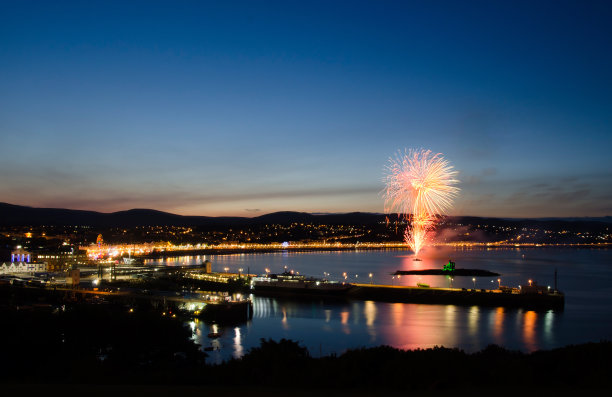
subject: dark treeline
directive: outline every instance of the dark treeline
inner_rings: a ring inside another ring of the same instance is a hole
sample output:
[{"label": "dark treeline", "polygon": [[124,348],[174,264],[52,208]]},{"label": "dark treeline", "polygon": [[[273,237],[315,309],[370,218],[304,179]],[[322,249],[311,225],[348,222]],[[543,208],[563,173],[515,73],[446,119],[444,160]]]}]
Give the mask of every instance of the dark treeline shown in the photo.
[{"label": "dark treeline", "polygon": [[192,339],[190,329],[181,321],[140,308],[131,313],[126,307],[106,305],[74,304],[67,308],[26,306],[16,310],[7,306],[0,310],[2,317],[0,336],[3,340],[0,381],[13,383],[136,384],[176,384],[306,388],[339,388],[417,390],[462,389],[505,386],[513,388],[534,387],[558,390],[568,387],[608,388],[612,347],[610,342],[592,343],[526,354],[492,345],[477,353],[469,354],[457,349],[439,348],[405,351],[385,346],[347,351],[343,354],[319,358],[312,358],[307,349],[290,340],[262,340],[261,345],[252,349],[241,359],[234,359],[219,365],[207,365],[206,355]]},{"label": "dark treeline", "polygon": [[[380,389],[417,390],[495,387],[516,388],[548,388],[554,390],[570,387],[590,387],[609,388],[607,377],[611,368],[609,356],[612,351],[612,342],[593,343],[525,354],[493,345],[477,353],[469,354],[457,349],[438,347],[430,349],[407,351],[385,346],[352,350],[338,356],[311,358],[306,349],[289,340],[274,341],[262,340],[260,347],[253,349],[240,360],[233,360],[209,369],[209,376],[213,374],[217,382],[237,382],[242,384],[295,386],[295,374],[306,381],[305,386],[328,388],[339,388],[346,387]],[[241,379],[233,379],[233,374],[242,373]]]}]

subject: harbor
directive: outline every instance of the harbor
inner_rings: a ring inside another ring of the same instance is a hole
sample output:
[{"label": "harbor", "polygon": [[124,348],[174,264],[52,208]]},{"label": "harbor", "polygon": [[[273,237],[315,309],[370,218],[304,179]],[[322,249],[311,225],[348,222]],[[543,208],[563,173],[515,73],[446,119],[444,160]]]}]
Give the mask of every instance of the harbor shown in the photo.
[{"label": "harbor", "polygon": [[[303,340],[311,352],[324,355],[359,346],[374,346],[385,344],[405,349],[426,348],[441,344],[473,351],[494,343],[525,351],[552,347],[577,341],[574,335],[585,335],[590,329],[575,329],[579,324],[563,320],[577,314],[576,303],[591,292],[576,289],[581,276],[567,263],[567,257],[579,262],[587,250],[506,250],[455,250],[450,254],[444,253],[417,263],[400,251],[352,252],[347,251],[291,254],[233,255],[182,257],[175,260],[145,261],[144,266],[103,267],[101,279],[96,267],[81,269],[80,285],[74,289],[60,282],[54,295],[51,286],[16,288],[33,297],[20,305],[20,310],[39,310],[39,294],[55,296],[58,301],[74,296],[77,301],[93,303],[97,307],[107,302],[121,312],[148,313],[161,318],[170,317],[189,326],[194,338],[210,356],[209,362],[219,363],[233,357],[240,357],[264,338]],[[283,271],[286,265],[312,284],[323,278],[348,287],[342,294],[308,293],[275,289],[264,290],[250,287],[250,281],[267,274],[266,269]],[[466,268],[478,268],[501,274],[497,277],[460,277],[416,275],[393,275],[399,269],[420,269],[441,268],[450,256]],[[211,291],[221,299],[235,300],[238,295],[252,303],[252,312],[241,311],[240,319],[227,320],[205,314],[194,301],[209,302],[209,310],[224,311],[223,305],[213,306]],[[529,288],[529,279],[540,282],[540,292],[554,290],[553,274],[559,268],[559,289],[566,293],[552,298],[543,294],[519,294],[525,285]],[[600,265],[606,263],[607,251],[602,250],[598,261],[585,262],[585,268],[606,272]],[[608,323],[594,322],[592,334],[601,333]],[[596,302],[580,308],[580,313],[591,313],[592,304],[601,309]],[[177,309],[193,304],[192,311],[183,312]],[[606,284],[596,283],[591,286],[599,291]],[[553,260],[542,262],[539,257]]]},{"label": "harbor", "polygon": [[[474,277],[474,288],[451,288],[431,287],[427,284],[419,283],[415,286],[376,285],[370,284],[341,282],[304,276],[286,270],[279,274],[268,274],[257,277],[248,276],[252,293],[270,296],[299,297],[317,297],[338,298],[406,303],[469,305],[534,308],[543,309],[563,309],[566,296],[556,288],[556,271],[555,275],[555,288],[539,286],[530,279],[527,285],[514,288],[501,285],[501,278],[497,289],[476,289]],[[499,273],[478,269],[456,269],[454,262],[450,261],[441,269],[429,269],[413,271],[396,271],[393,278],[406,274],[447,276],[452,283],[453,277],[468,276],[500,276]]]},{"label": "harbor", "polygon": [[[460,271],[499,276],[500,273],[478,269],[455,269],[454,262],[450,261],[443,269],[419,269],[411,279],[414,284],[400,285],[402,275],[409,272],[397,271],[391,274],[392,284],[374,283],[370,274],[370,283],[358,282],[357,275],[349,281],[347,272],[343,274],[344,281],[302,275],[286,268],[283,273],[273,274],[266,268],[265,274],[257,275],[239,268],[237,273],[212,271],[212,261],[207,260],[179,266],[160,266],[154,265],[94,267],[75,270],[67,279],[47,282],[33,278],[26,281],[15,278],[7,279],[16,287],[20,282],[23,286],[81,295],[90,295],[134,305],[145,302],[163,311],[209,321],[246,321],[254,315],[250,296],[273,297],[298,300],[313,299],[321,301],[372,301],[376,302],[516,308],[543,310],[563,310],[566,296],[556,288],[556,275],[554,288],[542,286],[530,280],[524,285],[510,287],[502,285],[501,279],[497,278],[496,288],[477,288],[474,276],[472,288],[467,288],[465,283],[453,288],[453,279],[461,277]],[[436,273],[428,277],[438,285],[414,280],[422,280],[420,274]],[[448,280],[449,286],[439,286],[441,280]]]}]

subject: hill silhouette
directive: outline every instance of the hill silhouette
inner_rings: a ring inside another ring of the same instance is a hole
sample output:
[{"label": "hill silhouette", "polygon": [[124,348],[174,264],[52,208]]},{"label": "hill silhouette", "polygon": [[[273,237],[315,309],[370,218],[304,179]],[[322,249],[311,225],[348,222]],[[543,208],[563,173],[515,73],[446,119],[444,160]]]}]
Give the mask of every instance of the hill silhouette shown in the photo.
[{"label": "hill silhouette", "polygon": [[226,226],[252,224],[270,224],[275,223],[284,224],[296,222],[301,223],[367,224],[383,221],[386,217],[381,214],[364,213],[330,214],[315,215],[303,212],[284,211],[267,214],[252,218],[246,217],[226,217],[186,216],[150,209],[133,209],[109,213],[105,213],[93,211],[52,208],[38,208],[4,203],[0,203],[0,226],[19,226],[23,225],[34,226],[47,225],[58,226],[83,225],[99,227],[170,226],[210,226],[221,225]]},{"label": "hill silhouette", "polygon": [[[221,227],[249,225],[273,224],[310,223],[316,224],[371,225],[397,219],[395,215],[362,212],[319,214],[290,211],[275,212],[254,217],[228,217],[186,216],[150,209],[133,209],[109,213],[91,211],[56,208],[40,208],[4,203],[0,203],[0,226],[69,226],[76,225],[98,227],[175,226],[196,226]],[[574,230],[596,230],[607,229],[612,221],[612,217],[588,218],[554,218],[516,219],[464,216],[448,216],[448,220],[456,224],[471,225],[485,224],[509,227],[535,227],[559,230],[563,229]]]}]

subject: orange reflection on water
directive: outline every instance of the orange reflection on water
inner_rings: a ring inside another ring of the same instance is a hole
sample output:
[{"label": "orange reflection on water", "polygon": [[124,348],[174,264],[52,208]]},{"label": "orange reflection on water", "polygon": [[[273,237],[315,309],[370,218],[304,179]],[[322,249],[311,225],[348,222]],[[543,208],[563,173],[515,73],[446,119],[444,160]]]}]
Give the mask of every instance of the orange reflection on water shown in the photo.
[{"label": "orange reflection on water", "polygon": [[503,345],[503,328],[505,312],[503,307],[498,307],[493,314],[493,333],[495,341],[498,345]]},{"label": "orange reflection on water", "polygon": [[366,301],[364,304],[364,314],[366,321],[366,325],[369,327],[373,326],[376,318],[377,309],[376,308],[376,304],[372,301]]},{"label": "orange reflection on water", "polygon": [[348,321],[350,314],[348,311],[344,311],[340,313],[341,320],[341,324],[346,325],[348,325]]},{"label": "orange reflection on water", "polygon": [[479,319],[480,319],[480,310],[478,306],[471,306],[468,315],[468,329],[471,335],[473,336],[477,335]]},{"label": "orange reflection on water", "polygon": [[389,326],[377,328],[381,338],[380,342],[404,349],[411,349],[432,347],[436,345],[453,346],[457,338],[456,307],[452,305],[447,305],[442,312],[439,307],[429,305],[396,303],[388,306],[388,312],[379,311],[379,317],[390,319]]},{"label": "orange reflection on water", "polygon": [[281,321],[283,329],[289,329],[288,319],[287,316],[287,312],[285,308],[283,306],[282,311],[283,317]]},{"label": "orange reflection on water", "polygon": [[403,325],[404,308],[405,304],[399,303],[395,303],[391,304],[391,317],[392,321],[395,326],[399,326]]},{"label": "orange reflection on water", "polygon": [[537,313],[534,311],[527,311],[524,316],[523,323],[523,334],[524,342],[526,346],[529,351],[533,351],[537,349],[536,340],[536,332],[535,332],[537,317]]},{"label": "orange reflection on water", "polygon": [[350,312],[346,311],[342,311],[340,314],[342,327],[342,332],[348,335],[350,332],[349,322]]},{"label": "orange reflection on water", "polygon": [[375,341],[377,333],[376,332],[376,327],[374,326],[376,318],[377,309],[376,308],[376,304],[372,301],[366,301],[364,304],[364,309],[363,313],[365,317],[367,330],[368,335],[371,337],[371,341]]}]

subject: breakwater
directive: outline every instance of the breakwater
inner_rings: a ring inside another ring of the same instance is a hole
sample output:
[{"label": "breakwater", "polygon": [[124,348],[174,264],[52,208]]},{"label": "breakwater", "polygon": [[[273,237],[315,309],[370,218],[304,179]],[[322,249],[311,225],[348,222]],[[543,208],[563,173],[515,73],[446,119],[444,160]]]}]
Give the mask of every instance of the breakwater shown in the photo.
[{"label": "breakwater", "polygon": [[352,288],[347,291],[346,296],[351,299],[370,300],[390,302],[446,304],[489,306],[518,307],[540,309],[560,309],[564,307],[564,294],[558,293],[535,294],[503,292],[499,290],[469,289],[439,288],[357,284],[353,284]]},{"label": "breakwater", "polygon": [[397,303],[448,304],[453,305],[503,307],[509,307],[544,310],[549,309],[564,309],[564,297],[563,293],[529,294],[503,292],[498,290],[439,288],[359,284],[352,284],[351,288],[340,293],[336,291],[332,294],[319,290],[288,290],[284,288],[259,290],[251,290],[256,295],[301,299],[308,298],[342,299],[351,300],[366,300]]}]

